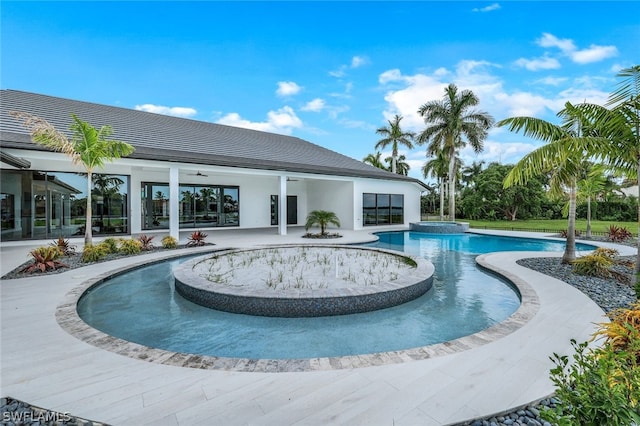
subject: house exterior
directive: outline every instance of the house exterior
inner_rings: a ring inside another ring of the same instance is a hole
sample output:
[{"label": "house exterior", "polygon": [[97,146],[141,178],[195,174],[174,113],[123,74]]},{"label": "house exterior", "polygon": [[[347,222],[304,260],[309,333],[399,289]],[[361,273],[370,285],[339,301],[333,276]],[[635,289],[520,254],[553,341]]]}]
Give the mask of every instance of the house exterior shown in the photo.
[{"label": "house exterior", "polygon": [[420,194],[428,187],[418,180],[384,171],[298,138],[121,108],[13,90],[1,90],[0,95],[0,194],[3,241],[79,236],[84,234],[87,179],[82,166],[74,165],[66,155],[50,151],[32,142],[27,129],[9,113],[13,111],[27,112],[42,118],[70,136],[71,113],[97,128],[108,124],[114,129],[111,138],[128,142],[136,148],[134,153],[96,170],[92,185],[92,227],[95,235],[148,234],[168,234],[177,238],[181,230],[249,229],[273,227],[281,234],[286,234],[287,226],[304,225],[308,212],[319,209],[333,211],[340,219],[342,228],[356,230],[393,225],[405,225],[420,220]]}]

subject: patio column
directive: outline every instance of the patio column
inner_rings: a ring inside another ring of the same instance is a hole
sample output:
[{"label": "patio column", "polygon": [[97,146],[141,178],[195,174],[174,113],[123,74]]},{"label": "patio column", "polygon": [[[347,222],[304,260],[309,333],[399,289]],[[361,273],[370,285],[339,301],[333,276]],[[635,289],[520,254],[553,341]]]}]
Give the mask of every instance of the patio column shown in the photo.
[{"label": "patio column", "polygon": [[278,224],[278,231],[279,235],[287,235],[287,177],[282,174],[279,178],[280,189],[278,198],[279,202],[278,215],[279,213]]},{"label": "patio column", "polygon": [[169,235],[179,241],[179,168],[176,166],[170,166],[169,187]]}]

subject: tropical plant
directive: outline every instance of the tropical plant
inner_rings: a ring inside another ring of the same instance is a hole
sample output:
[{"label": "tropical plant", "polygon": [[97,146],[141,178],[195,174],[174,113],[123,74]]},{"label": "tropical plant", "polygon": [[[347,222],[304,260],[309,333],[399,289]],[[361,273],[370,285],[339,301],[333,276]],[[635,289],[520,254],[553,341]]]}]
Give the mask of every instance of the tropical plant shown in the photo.
[{"label": "tropical plant", "polygon": [[[401,174],[402,175],[407,176],[410,169],[410,165],[406,162],[406,156],[404,155],[399,155],[396,160],[396,170],[397,174]],[[385,162],[389,164],[392,164],[393,160],[392,156],[385,158]]]},{"label": "tropical plant", "polygon": [[541,418],[559,426],[626,426],[640,423],[640,366],[635,355],[640,348],[640,333],[635,332],[627,350],[617,350],[615,346],[607,342],[600,348],[590,349],[588,342],[579,344],[573,339],[571,343],[575,351],[570,362],[569,356],[562,356],[554,353],[551,359],[556,366],[551,369],[550,377],[556,388],[555,397],[558,401],[555,408],[542,410]]},{"label": "tropical plant", "polygon": [[618,309],[610,313],[611,322],[597,324],[599,327],[593,337],[603,337],[607,339],[607,343],[611,345],[616,352],[625,351],[631,351],[635,350],[635,355],[638,362],[640,362],[640,347],[633,348],[634,342],[640,340],[640,302],[636,302],[628,308]]},{"label": "tropical plant", "polygon": [[192,232],[188,239],[188,241],[186,245],[188,247],[193,247],[202,246],[206,245],[205,240],[208,235],[200,231],[196,231]]},{"label": "tropical plant", "polygon": [[376,130],[376,133],[384,137],[375,144],[375,149],[384,149],[390,145],[392,153],[391,170],[392,173],[397,173],[397,168],[398,150],[400,145],[403,145],[409,149],[413,148],[412,141],[416,135],[412,132],[406,132],[401,129],[400,121],[404,118],[396,114],[392,120],[388,120],[388,127],[381,127]]},{"label": "tropical plant", "polygon": [[152,240],[156,237],[152,236],[147,236],[143,234],[138,237],[138,241],[140,242],[142,250],[147,251],[152,250],[154,247]]},{"label": "tropical plant", "polygon": [[95,245],[90,244],[84,246],[81,257],[81,261],[85,263],[97,262],[105,257],[110,253],[108,246],[103,243],[99,243],[101,244]]},{"label": "tropical plant", "polygon": [[480,174],[483,170],[484,161],[478,161],[480,162],[473,161],[471,165],[463,167],[461,181],[465,186],[469,187],[473,187],[476,183],[476,179]]},{"label": "tropical plant", "polygon": [[28,113],[14,111],[9,114],[21,121],[30,131],[32,141],[57,152],[61,152],[70,157],[73,164],[82,164],[87,174],[87,190],[85,236],[85,245],[90,245],[92,241],[92,217],[91,200],[93,173],[96,168],[102,168],[106,163],[130,154],[134,151],[134,147],[127,143],[121,141],[106,139],[114,132],[110,126],[102,126],[99,130],[72,114],[72,124],[70,128],[72,135],[71,140],[44,119]]},{"label": "tropical plant", "polygon": [[607,233],[607,237],[610,241],[615,242],[623,242],[627,240],[633,236],[625,227],[621,227],[616,225],[610,225],[609,229]]},{"label": "tropical plant", "polygon": [[175,237],[170,236],[166,236],[162,238],[161,243],[163,248],[168,249],[173,249],[177,247],[178,246],[178,242]]},{"label": "tropical plant", "polygon": [[321,235],[326,235],[326,228],[330,223],[340,228],[340,222],[338,218],[335,213],[329,211],[319,210],[314,210],[309,213],[306,219],[305,230],[307,231],[317,223],[320,227],[321,231]]},{"label": "tropical plant", "polygon": [[99,245],[103,246],[105,251],[109,254],[117,253],[119,250],[119,242],[117,239],[112,237],[108,237],[103,240]]},{"label": "tropical plant", "polygon": [[34,261],[19,271],[23,273],[45,272],[49,270],[55,270],[59,268],[67,267],[69,266],[57,260],[63,254],[58,247],[48,246],[40,247],[29,252]]},{"label": "tropical plant", "polygon": [[433,156],[442,151],[449,161],[448,175],[449,185],[449,220],[455,221],[456,159],[460,150],[469,144],[477,154],[483,150],[483,144],[494,121],[493,117],[485,112],[472,109],[479,104],[479,98],[470,90],[458,91],[457,85],[449,84],[445,90],[444,98],[439,101],[431,101],[424,104],[419,108],[418,112],[424,119],[427,126],[420,134],[416,140],[420,144],[428,143],[427,156]]},{"label": "tropical plant", "polygon": [[387,170],[387,168],[382,161],[381,157],[382,153],[378,151],[374,154],[368,154],[363,160],[364,163],[368,164],[380,169]]},{"label": "tropical plant", "polygon": [[64,238],[61,235],[58,239],[53,241],[50,246],[58,248],[64,256],[68,256],[75,255],[75,250],[76,246],[72,245],[69,240]]},{"label": "tropical plant", "polygon": [[131,255],[139,253],[142,249],[142,244],[139,240],[135,239],[121,239],[118,250],[119,252],[124,254]]},{"label": "tropical plant", "polygon": [[525,135],[548,142],[524,156],[514,167],[504,181],[505,188],[526,182],[533,177],[549,173],[549,191],[552,196],[560,197],[564,195],[566,190],[569,194],[567,241],[562,259],[562,263],[569,263],[576,258],[575,243],[575,221],[577,197],[577,181],[582,172],[582,164],[589,156],[586,150],[590,143],[594,141],[602,142],[601,138],[594,136],[594,127],[585,114],[568,102],[563,109],[556,115],[562,119],[562,125],[557,125],[534,117],[513,117],[498,122],[496,126],[508,126],[509,130],[517,132],[521,131]]},{"label": "tropical plant", "polygon": [[581,275],[596,276],[606,278],[612,277],[610,269],[614,264],[614,260],[618,253],[617,250],[599,247],[593,253],[579,257],[572,262],[574,272]]}]

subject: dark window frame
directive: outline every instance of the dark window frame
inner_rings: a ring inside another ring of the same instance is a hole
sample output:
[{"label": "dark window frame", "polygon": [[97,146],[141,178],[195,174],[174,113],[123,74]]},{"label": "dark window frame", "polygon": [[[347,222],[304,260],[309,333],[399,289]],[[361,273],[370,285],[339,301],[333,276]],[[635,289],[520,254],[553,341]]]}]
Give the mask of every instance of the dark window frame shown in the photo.
[{"label": "dark window frame", "polygon": [[389,225],[404,224],[404,194],[378,193],[363,193],[362,212],[362,218],[363,226],[376,226]]}]

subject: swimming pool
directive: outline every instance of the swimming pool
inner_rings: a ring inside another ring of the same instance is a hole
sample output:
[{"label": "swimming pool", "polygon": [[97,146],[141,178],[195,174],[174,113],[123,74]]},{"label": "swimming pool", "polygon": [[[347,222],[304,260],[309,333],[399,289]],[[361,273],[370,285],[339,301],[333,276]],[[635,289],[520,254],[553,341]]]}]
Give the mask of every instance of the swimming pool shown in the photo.
[{"label": "swimming pool", "polygon": [[196,305],[180,297],[174,290],[172,268],[187,258],[154,264],[113,277],[92,289],[80,299],[77,309],[81,318],[91,326],[108,334],[133,342],[170,351],[222,357],[261,359],[285,359],[331,357],[393,351],[435,344],[478,332],[508,318],[519,306],[519,297],[508,283],[477,268],[474,260],[476,253],[502,250],[522,250],[523,243],[531,250],[562,250],[562,243],[546,243],[482,236],[446,236],[406,232],[381,234],[379,245],[387,244],[409,253],[416,251],[434,263],[436,271],[432,290],[420,298],[396,307],[360,314],[310,318],[270,318],[220,312]]}]

